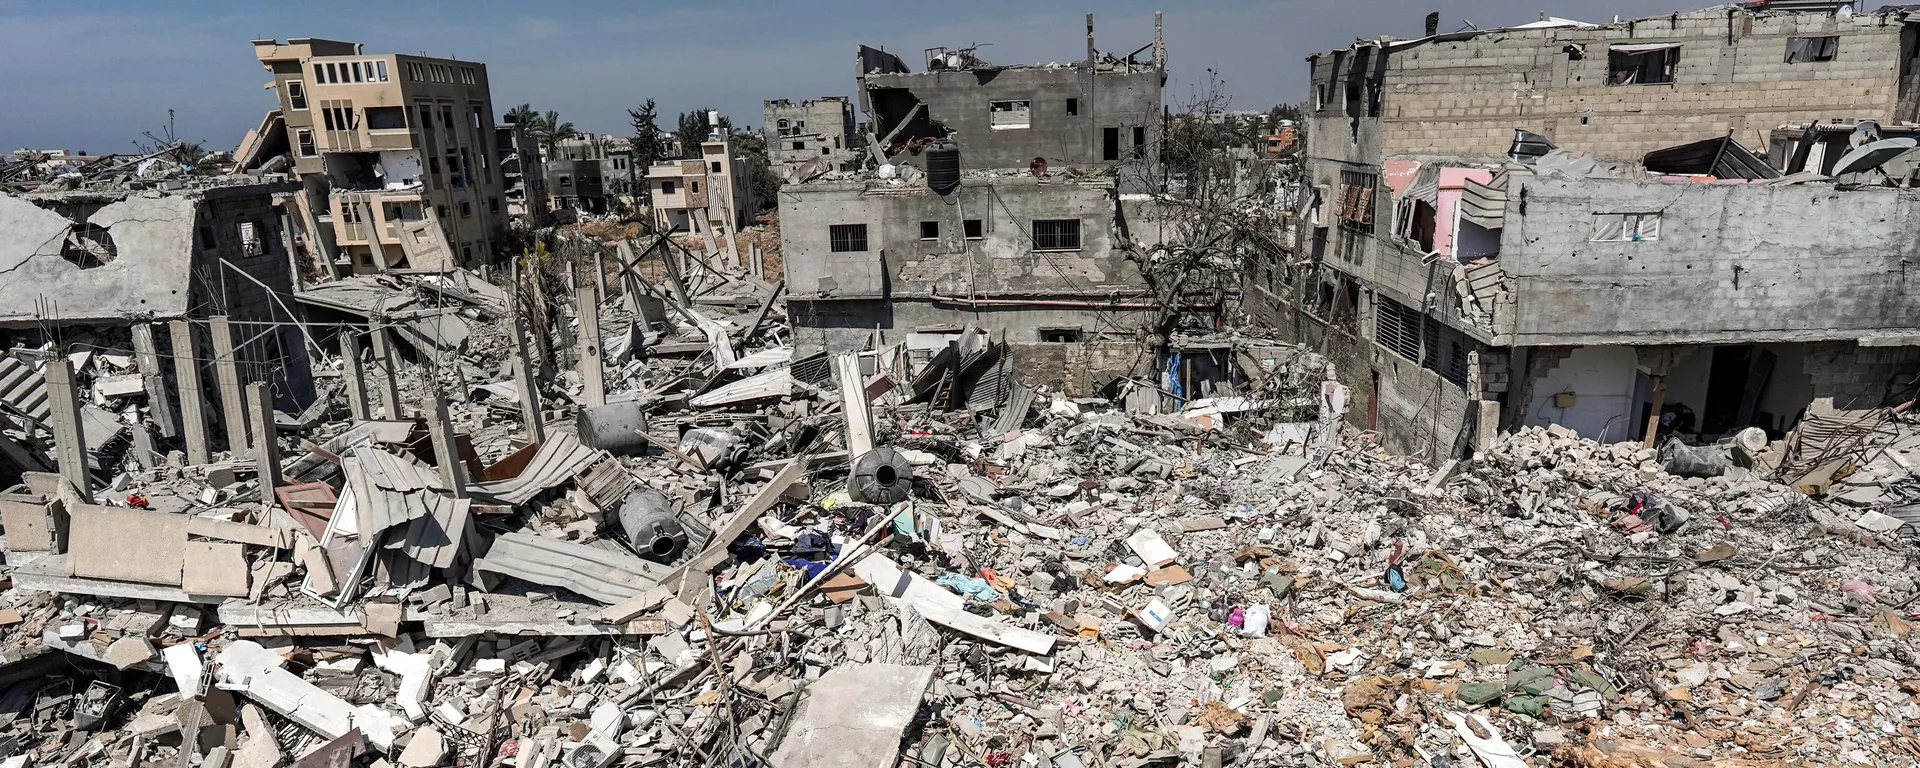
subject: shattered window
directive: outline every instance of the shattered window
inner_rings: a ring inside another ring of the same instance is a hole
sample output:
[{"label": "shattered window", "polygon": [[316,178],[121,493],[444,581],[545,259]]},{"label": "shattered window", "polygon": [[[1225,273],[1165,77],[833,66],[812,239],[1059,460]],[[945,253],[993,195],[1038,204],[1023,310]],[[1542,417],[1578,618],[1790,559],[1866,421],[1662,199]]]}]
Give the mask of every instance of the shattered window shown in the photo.
[{"label": "shattered window", "polygon": [[317,151],[313,133],[311,129],[299,129],[295,132],[300,156],[305,157],[312,157],[316,155]]},{"label": "shattered window", "polygon": [[1625,242],[1658,241],[1660,233],[1660,213],[1596,213],[1592,215],[1593,230],[1589,242]]},{"label": "shattered window", "polygon": [[1025,100],[999,101],[990,102],[990,119],[991,128],[996,130],[1009,129],[1022,129],[1030,127],[1030,102]]},{"label": "shattered window", "polygon": [[830,251],[835,253],[848,252],[863,252],[868,251],[867,224],[837,224],[829,226]]},{"label": "shattered window", "polygon": [[308,108],[303,81],[292,80],[287,82],[289,103],[291,109],[304,110]]},{"label": "shattered window", "polygon": [[1375,225],[1375,197],[1378,179],[1376,175],[1353,171],[1341,171],[1341,185],[1336,211],[1342,229],[1363,234],[1373,234]]},{"label": "shattered window", "polygon": [[243,256],[258,256],[264,252],[262,240],[259,235],[259,230],[254,222],[242,222],[237,225]]},{"label": "shattered window", "polygon": [[1821,36],[1819,37],[1788,37],[1785,55],[1785,63],[1824,62],[1836,59],[1839,36]]},{"label": "shattered window", "polygon": [[1661,84],[1673,83],[1681,46],[1676,43],[1654,43],[1610,46],[1608,85]]}]

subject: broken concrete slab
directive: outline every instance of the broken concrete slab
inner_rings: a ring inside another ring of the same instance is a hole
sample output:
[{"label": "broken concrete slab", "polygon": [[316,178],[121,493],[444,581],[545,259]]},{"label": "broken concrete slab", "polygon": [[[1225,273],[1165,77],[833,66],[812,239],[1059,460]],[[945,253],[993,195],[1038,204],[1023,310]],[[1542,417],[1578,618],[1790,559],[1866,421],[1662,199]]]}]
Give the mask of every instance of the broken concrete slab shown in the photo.
[{"label": "broken concrete slab", "polygon": [[[72,576],[175,586],[182,582],[189,520],[187,516],[125,508],[78,504],[71,512],[71,543],[68,557]],[[128,542],[139,542],[139,546],[128,546]]]},{"label": "broken concrete slab", "polygon": [[242,544],[229,542],[189,541],[184,544],[185,561],[181,588],[190,594],[232,597],[247,597],[250,591],[250,571]]},{"label": "broken concrete slab", "polygon": [[890,768],[898,762],[901,736],[913,719],[933,679],[935,667],[882,664],[855,664],[835,668],[810,685],[800,713],[796,715],[788,736],[771,759],[775,768]]}]

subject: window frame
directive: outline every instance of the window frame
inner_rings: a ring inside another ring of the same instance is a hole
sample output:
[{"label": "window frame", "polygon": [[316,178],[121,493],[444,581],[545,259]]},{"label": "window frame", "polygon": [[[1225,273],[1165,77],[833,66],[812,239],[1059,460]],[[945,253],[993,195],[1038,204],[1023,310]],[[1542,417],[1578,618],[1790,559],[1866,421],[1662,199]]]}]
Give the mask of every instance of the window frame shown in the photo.
[{"label": "window frame", "polygon": [[[1661,238],[1661,211],[1620,211],[1616,212],[1592,212],[1591,217],[1592,229],[1588,242],[1597,243],[1621,243],[1658,242]],[[1617,233],[1611,231],[1614,226],[1620,227]]]},{"label": "window frame", "polygon": [[[1671,46],[1646,50],[1620,50],[1621,45],[1609,45],[1606,82],[1607,86],[1646,85],[1671,85],[1677,82],[1678,65],[1683,45],[1678,44],[1650,43],[1646,45],[1664,45]],[[1663,79],[1648,80],[1646,76],[1649,64],[1654,64],[1660,70],[1656,76]],[[1619,76],[1628,70],[1636,74],[1631,81],[1623,81]],[[1626,65],[1626,60],[1634,60],[1631,71]],[[1660,56],[1657,64],[1651,59],[1656,55]],[[1621,57],[1621,64],[1616,64],[1617,57]]]},{"label": "window frame", "polygon": [[984,240],[984,219],[963,219],[963,239],[971,241],[975,241]]},{"label": "window frame", "polygon": [[[989,105],[989,126],[991,130],[1010,130],[1029,129],[1032,125],[1032,118],[1031,99],[1007,99],[1003,100],[990,100]],[[1024,114],[1025,118],[1016,123],[1010,121],[1002,123],[996,116],[1003,112],[1019,114]]]},{"label": "window frame", "polygon": [[853,223],[851,224],[830,224],[828,228],[829,253],[863,253],[870,252],[870,243],[867,223]]},{"label": "window frame", "polygon": [[922,241],[937,241],[940,236],[939,229],[940,222],[936,220],[923,220],[919,222],[920,230],[920,235],[919,239]]},{"label": "window frame", "polygon": [[298,157],[317,157],[317,146],[313,129],[309,127],[295,128],[295,147]]},{"label": "window frame", "polygon": [[1076,218],[1066,219],[1035,219],[1031,221],[1032,250],[1036,252],[1069,252],[1083,250],[1083,220]]},{"label": "window frame", "polygon": [[304,80],[287,80],[289,108],[304,111],[309,109]]},{"label": "window frame", "polygon": [[[1836,61],[1838,54],[1840,35],[1819,35],[1791,36],[1787,38],[1783,62],[1787,64],[1819,63]],[[1796,59],[1796,43],[1811,50],[1807,58]],[[1826,49],[1823,58],[1821,49]]]}]

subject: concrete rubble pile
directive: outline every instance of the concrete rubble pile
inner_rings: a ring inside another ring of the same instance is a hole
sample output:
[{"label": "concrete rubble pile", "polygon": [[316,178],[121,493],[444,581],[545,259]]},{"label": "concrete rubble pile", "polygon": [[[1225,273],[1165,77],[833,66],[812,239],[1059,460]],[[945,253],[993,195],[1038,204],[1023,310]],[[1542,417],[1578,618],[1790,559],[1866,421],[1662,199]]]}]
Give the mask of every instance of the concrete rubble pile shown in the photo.
[{"label": "concrete rubble pile", "polygon": [[[780,286],[714,275],[603,299],[584,275],[563,290],[531,280],[518,291],[386,277],[368,318],[437,318],[400,335],[413,354],[390,385],[362,359],[330,360],[339,383],[307,419],[253,411],[261,441],[208,463],[108,460],[96,477],[33,472],[0,497],[9,582],[0,596],[0,765],[402,766],[809,765],[1412,765],[1735,766],[1911,763],[1915,696],[1910,470],[1920,434],[1903,410],[1848,411],[1820,403],[1786,441],[1740,434],[1719,446],[1599,444],[1535,427],[1501,437],[1474,458],[1433,467],[1389,455],[1341,421],[1347,396],[1319,355],[1233,334],[1175,341],[1225,350],[1235,372],[1184,399],[1147,379],[1120,379],[1101,397],[1076,397],[1021,382],[1016,349],[970,327],[930,350],[900,342],[857,353],[797,355],[776,301]],[[122,364],[109,360],[84,382],[93,396]],[[366,308],[348,290],[325,300],[348,312]],[[363,388],[393,386],[393,410]]]}]

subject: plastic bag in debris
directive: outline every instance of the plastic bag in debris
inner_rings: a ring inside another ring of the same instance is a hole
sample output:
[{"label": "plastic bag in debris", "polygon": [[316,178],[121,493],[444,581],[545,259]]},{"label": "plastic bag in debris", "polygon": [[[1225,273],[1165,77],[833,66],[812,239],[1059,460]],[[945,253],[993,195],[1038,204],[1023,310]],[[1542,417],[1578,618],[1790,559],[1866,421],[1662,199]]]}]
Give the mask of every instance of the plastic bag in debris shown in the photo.
[{"label": "plastic bag in debris", "polygon": [[1662,534],[1670,534],[1680,529],[1690,518],[1690,512],[1648,491],[1638,491],[1631,496],[1628,503],[1628,514],[1637,516],[1648,525]]},{"label": "plastic bag in debris", "polygon": [[1669,438],[1662,446],[1660,452],[1663,468],[1668,474],[1684,477],[1716,477],[1724,473],[1731,465],[1731,459],[1726,448],[1718,445],[1688,446],[1676,439]]}]

